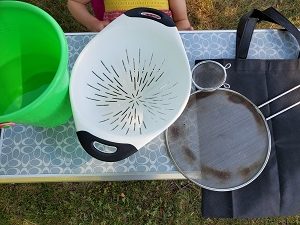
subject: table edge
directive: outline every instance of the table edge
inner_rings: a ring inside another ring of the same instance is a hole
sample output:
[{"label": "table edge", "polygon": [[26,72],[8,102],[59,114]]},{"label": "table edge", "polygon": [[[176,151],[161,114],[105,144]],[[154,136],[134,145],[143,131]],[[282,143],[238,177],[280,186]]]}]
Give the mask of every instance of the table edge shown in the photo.
[{"label": "table edge", "polygon": [[[236,30],[234,29],[215,30],[210,29],[211,30],[202,30],[184,31],[179,31],[180,34],[184,34],[187,33],[191,34],[204,33],[236,33]],[[86,35],[95,35],[99,32],[65,32],[66,35],[69,36]],[[283,29],[255,29],[254,32],[260,32],[281,31],[286,31]]]},{"label": "table edge", "polygon": [[119,173],[116,177],[115,173],[97,174],[92,175],[80,174],[68,174],[61,176],[51,174],[35,175],[26,176],[22,175],[13,176],[7,175],[0,175],[0,184],[17,183],[29,183],[52,182],[77,182],[100,181],[127,181],[150,180],[180,180],[187,179],[183,175],[178,172],[169,172],[161,173],[157,174],[157,172],[147,172],[146,176],[143,172]]}]

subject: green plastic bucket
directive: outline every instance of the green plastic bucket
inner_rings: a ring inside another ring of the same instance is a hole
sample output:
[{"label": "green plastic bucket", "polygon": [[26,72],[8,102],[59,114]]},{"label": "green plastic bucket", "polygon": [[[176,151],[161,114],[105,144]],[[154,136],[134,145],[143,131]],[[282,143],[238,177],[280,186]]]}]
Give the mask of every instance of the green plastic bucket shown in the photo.
[{"label": "green plastic bucket", "polygon": [[67,122],[71,116],[71,110],[68,93],[69,80],[68,63],[68,46],[63,31],[54,19],[48,14],[39,8],[27,3],[16,1],[0,1],[0,103],[0,123],[10,122],[40,126],[45,127],[53,127]]}]

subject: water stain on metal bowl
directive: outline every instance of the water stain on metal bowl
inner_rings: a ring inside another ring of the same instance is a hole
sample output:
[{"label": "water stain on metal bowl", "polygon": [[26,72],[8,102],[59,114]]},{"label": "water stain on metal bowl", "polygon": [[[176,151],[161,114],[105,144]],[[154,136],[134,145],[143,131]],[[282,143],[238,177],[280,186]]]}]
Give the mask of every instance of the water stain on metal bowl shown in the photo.
[{"label": "water stain on metal bowl", "polygon": [[211,176],[219,180],[225,181],[226,180],[230,179],[232,175],[232,173],[230,171],[226,170],[221,170],[204,165],[201,165],[201,170],[202,174],[207,176]]},{"label": "water stain on metal bowl", "polygon": [[170,132],[170,137],[171,135],[172,139],[176,139],[182,137],[184,134],[184,128],[183,128],[179,126],[171,126],[168,131]]},{"label": "water stain on metal bowl", "polygon": [[238,171],[240,176],[244,179],[246,180],[248,179],[259,171],[264,162],[263,160],[259,160],[255,162],[254,162],[250,165],[245,167],[241,167]]},{"label": "water stain on metal bowl", "polygon": [[249,101],[241,96],[240,95],[232,94],[231,92],[227,92],[226,95],[228,96],[228,100],[231,102],[238,104],[240,104],[246,107],[252,114],[254,119],[255,119],[257,126],[261,132],[265,132],[265,121],[261,114],[258,113],[259,109]]},{"label": "water stain on metal bowl", "polygon": [[197,160],[197,158],[192,150],[187,146],[183,146],[183,148],[182,146],[183,152],[187,160],[188,161],[192,163],[192,162]]}]

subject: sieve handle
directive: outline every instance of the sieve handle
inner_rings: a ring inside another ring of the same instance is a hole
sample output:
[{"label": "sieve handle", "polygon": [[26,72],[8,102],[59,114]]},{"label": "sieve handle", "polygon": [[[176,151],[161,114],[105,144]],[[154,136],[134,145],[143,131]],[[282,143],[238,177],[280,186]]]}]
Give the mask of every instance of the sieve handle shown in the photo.
[{"label": "sieve handle", "polygon": [[299,105],[300,103],[300,101],[298,101],[298,102],[280,111],[266,118],[266,122],[267,121],[285,112]]},{"label": "sieve handle", "polygon": [[168,27],[175,27],[175,24],[171,17],[159,10],[151,8],[141,7],[140,8],[136,8],[126,11],[124,14],[130,17],[134,17],[150,19],[160,23]]},{"label": "sieve handle", "polygon": [[[264,103],[258,106],[259,109],[278,99],[281,97],[282,97],[287,94],[299,88],[300,88],[300,85],[298,85],[296,86],[281,94],[280,94]],[[287,111],[291,109],[300,104],[300,101],[296,103],[276,113],[266,118],[267,121]]]},{"label": "sieve handle", "polygon": [[[137,151],[136,147],[130,144],[118,143],[111,142],[106,140],[104,140],[93,135],[86,131],[78,131],[77,134],[78,140],[79,138],[80,143],[87,153],[93,157],[99,160],[109,162],[114,162],[122,160],[137,152]],[[105,145],[112,146],[117,148],[117,151],[113,153],[105,153],[95,148],[94,143],[97,142]]]}]

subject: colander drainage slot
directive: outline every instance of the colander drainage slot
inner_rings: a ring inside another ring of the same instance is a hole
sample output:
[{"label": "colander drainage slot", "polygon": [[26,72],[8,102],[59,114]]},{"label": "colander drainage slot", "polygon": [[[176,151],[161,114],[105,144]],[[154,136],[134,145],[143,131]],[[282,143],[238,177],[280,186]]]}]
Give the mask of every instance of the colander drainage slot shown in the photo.
[{"label": "colander drainage slot", "polygon": [[104,145],[100,143],[95,141],[94,143],[93,141],[93,146],[99,151],[106,153],[115,153],[117,150],[117,148],[113,146]]}]

